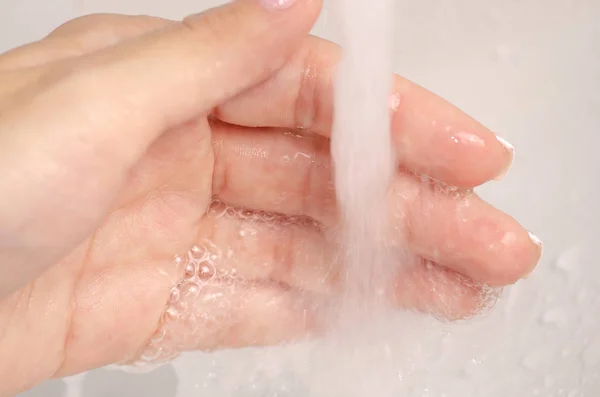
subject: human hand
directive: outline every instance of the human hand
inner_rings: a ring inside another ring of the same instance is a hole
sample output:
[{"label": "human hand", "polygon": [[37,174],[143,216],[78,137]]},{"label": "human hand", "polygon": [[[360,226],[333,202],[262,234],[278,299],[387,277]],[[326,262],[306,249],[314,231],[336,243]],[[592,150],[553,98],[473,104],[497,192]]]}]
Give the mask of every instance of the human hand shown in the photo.
[{"label": "human hand", "polygon": [[[339,266],[333,261],[336,247],[327,234],[337,223],[328,144],[332,117],[332,72],[340,52],[335,45],[307,34],[319,11],[319,0],[303,0],[286,10],[267,10],[250,0],[233,3],[178,23],[154,18],[99,15],[72,21],[41,41],[0,56],[0,173],[5,176],[0,184],[0,372],[0,396],[13,394],[46,379],[71,374],[107,364],[146,358],[168,358],[182,350],[269,344],[304,336],[315,331],[306,295],[324,299],[336,293]],[[472,315],[489,296],[486,287],[511,284],[534,269],[542,250],[513,219],[489,206],[468,190],[501,174],[510,164],[513,154],[495,135],[441,99],[397,76],[393,96],[393,138],[403,161],[390,198],[391,216],[407,233],[407,246],[423,260],[396,278],[390,298],[400,307],[413,308],[451,319]],[[421,181],[414,173],[466,190],[460,191]]]}]

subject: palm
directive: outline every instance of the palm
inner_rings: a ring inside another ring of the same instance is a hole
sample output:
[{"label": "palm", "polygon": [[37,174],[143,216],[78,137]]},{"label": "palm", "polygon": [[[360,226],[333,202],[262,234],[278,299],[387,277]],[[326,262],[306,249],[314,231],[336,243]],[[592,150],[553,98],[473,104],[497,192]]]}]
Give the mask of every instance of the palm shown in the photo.
[{"label": "palm", "polygon": [[[133,172],[118,201],[100,228],[77,249],[3,305],[6,311],[13,309],[12,319],[30,319],[23,330],[12,329],[21,338],[36,339],[37,331],[44,328],[49,339],[45,347],[52,346],[57,354],[42,354],[49,368],[55,368],[61,359],[65,365],[64,371],[69,372],[69,368],[99,364],[108,356],[117,360],[128,359],[150,336],[156,327],[171,288],[176,282],[182,269],[175,266],[174,256],[187,250],[198,236],[200,221],[211,198],[212,147],[210,143],[207,123],[205,119],[183,129],[167,134],[157,141]],[[116,330],[122,334],[124,344],[109,352],[105,351],[103,341]],[[30,304],[21,304],[33,296],[37,298]],[[37,316],[49,312],[53,314],[49,317]],[[74,363],[69,356],[78,358]]]},{"label": "palm", "polygon": [[213,157],[207,121],[202,119],[179,130],[168,133],[155,143],[148,153],[133,171],[129,183],[124,189],[118,202],[101,228],[84,245],[85,254],[81,261],[81,274],[72,300],[76,303],[71,326],[74,333],[79,325],[87,331],[68,348],[76,350],[78,345],[88,352],[82,357],[91,358],[101,356],[88,350],[94,345],[103,350],[101,341],[106,334],[118,329],[126,333],[131,344],[120,359],[125,359],[136,352],[129,349],[147,340],[156,327],[161,313],[168,298],[169,290],[181,276],[181,268],[175,265],[174,256],[186,252],[199,234],[200,220],[205,213],[211,197]]}]

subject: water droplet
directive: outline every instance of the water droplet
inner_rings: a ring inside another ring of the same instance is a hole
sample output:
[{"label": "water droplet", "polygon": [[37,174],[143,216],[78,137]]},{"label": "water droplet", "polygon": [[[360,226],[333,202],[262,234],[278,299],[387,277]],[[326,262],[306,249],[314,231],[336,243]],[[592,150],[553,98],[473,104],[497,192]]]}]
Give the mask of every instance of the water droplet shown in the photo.
[{"label": "water droplet", "polygon": [[152,362],[156,360],[161,354],[161,349],[155,346],[151,345],[150,346],[146,348],[141,357],[141,360],[148,362]]},{"label": "water droplet", "polygon": [[169,302],[175,302],[179,300],[180,298],[180,293],[179,289],[175,288],[174,287],[171,291],[169,300],[171,301]]},{"label": "water droplet", "polygon": [[561,308],[554,308],[546,311],[542,314],[541,319],[542,323],[548,325],[552,325],[560,327],[564,327],[568,325],[569,321],[569,317],[566,311]]},{"label": "water droplet", "polygon": [[395,93],[390,96],[389,102],[389,106],[392,111],[392,112],[396,112],[399,108],[401,102],[401,98],[399,93]]},{"label": "water droplet", "polygon": [[174,307],[169,307],[165,312],[163,321],[167,322],[168,321],[175,321],[178,317],[179,313],[177,309]]},{"label": "water droplet", "polygon": [[206,248],[202,246],[195,245],[189,250],[188,255],[188,257],[192,259],[202,259],[207,253]]},{"label": "water droplet", "polygon": [[193,301],[193,299],[199,295],[200,288],[199,287],[195,282],[188,281],[181,284],[179,288],[180,290],[181,296],[183,297],[182,302],[183,300],[188,301]]},{"label": "water droplet", "polygon": [[581,257],[581,249],[578,247],[571,247],[560,254],[557,259],[555,264],[556,268],[568,274],[572,274],[576,269],[580,261]]},{"label": "water droplet", "polygon": [[190,278],[194,276],[195,272],[195,267],[193,263],[187,263],[185,267],[185,276],[186,278]]},{"label": "water droplet", "polygon": [[297,160],[299,157],[308,158],[306,159],[311,159],[313,156],[310,154],[301,152],[297,152],[293,158]]},{"label": "water droplet", "polygon": [[233,208],[229,207],[225,210],[225,214],[230,217],[235,217],[236,215],[236,210]]},{"label": "water droplet", "polygon": [[199,272],[198,276],[201,280],[206,282],[211,280],[216,274],[216,267],[210,262],[206,262],[202,264],[201,264],[199,268]]}]

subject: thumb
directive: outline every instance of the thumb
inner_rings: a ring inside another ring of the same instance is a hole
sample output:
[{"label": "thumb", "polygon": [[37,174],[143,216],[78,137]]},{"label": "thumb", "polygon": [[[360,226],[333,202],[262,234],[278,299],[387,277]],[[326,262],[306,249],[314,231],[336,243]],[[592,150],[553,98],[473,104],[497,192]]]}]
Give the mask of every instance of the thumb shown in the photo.
[{"label": "thumb", "polygon": [[0,182],[0,262],[8,265],[8,276],[0,271],[0,296],[37,276],[44,268],[64,255],[98,226],[115,199],[130,169],[163,132],[208,112],[215,106],[266,78],[285,63],[309,32],[320,11],[321,0],[239,0],[210,10],[80,58],[55,63],[48,67],[44,84],[11,101],[10,107],[0,114],[0,173],[10,176]]},{"label": "thumb", "polygon": [[77,75],[66,82],[65,92],[77,101],[87,97],[82,105],[88,110],[94,106],[94,114],[105,110],[107,118],[88,132],[103,141],[124,146],[124,139],[135,143],[131,158],[136,159],[149,143],[165,130],[208,112],[217,105],[265,79],[285,63],[309,32],[320,11],[321,0],[238,0],[200,14],[187,17],[180,23],[176,23],[158,31],[84,58],[76,65]]}]

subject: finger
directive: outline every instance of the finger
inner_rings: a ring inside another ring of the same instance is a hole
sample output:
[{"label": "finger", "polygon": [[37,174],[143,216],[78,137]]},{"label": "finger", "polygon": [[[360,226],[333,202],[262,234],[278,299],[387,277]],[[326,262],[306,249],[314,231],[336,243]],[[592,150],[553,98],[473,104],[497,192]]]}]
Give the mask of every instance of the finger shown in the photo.
[{"label": "finger", "polygon": [[307,215],[331,225],[336,221],[329,218],[335,217],[335,194],[331,177],[331,160],[329,152],[329,140],[316,135],[291,133],[269,129],[250,129],[213,121],[211,125],[213,133],[213,144],[215,156],[215,163],[213,177],[213,193],[224,201],[245,208],[281,213],[291,215]]},{"label": "finger", "polygon": [[[337,244],[325,236],[312,221],[298,217],[246,210],[230,206],[216,199],[200,225],[199,243],[183,258],[186,277],[196,277],[207,280],[225,277],[255,282],[267,282],[272,281],[315,294],[328,295],[339,293],[341,286],[341,265],[336,260]],[[404,263],[408,259],[398,254],[397,262],[402,262],[391,296],[399,306],[409,309],[416,309],[447,320],[460,319],[475,315],[492,304],[496,290],[471,280],[455,272],[418,257],[412,263]]]},{"label": "finger", "polygon": [[[144,362],[159,362],[171,360],[184,351],[271,345],[307,337],[322,331],[323,324],[319,324],[316,307],[311,296],[268,283],[248,283],[226,276],[215,276],[208,279],[190,276],[172,289],[170,298],[157,331],[146,346],[140,351],[138,360]],[[466,318],[480,313],[493,305],[500,292],[479,286],[458,275],[426,262],[421,262],[422,266],[415,267],[399,275],[400,283],[396,285],[394,300],[401,307],[420,310],[434,315],[443,320],[454,320]]]},{"label": "finger", "polygon": [[[201,222],[199,242],[184,258],[185,277],[208,281],[227,278],[255,282],[274,282],[322,296],[340,294],[342,286],[342,265],[335,259],[338,248],[334,241],[328,241],[309,220],[269,213],[250,211],[230,206],[215,199],[207,215]],[[389,297],[400,307],[424,312],[445,320],[455,320],[475,316],[494,304],[499,291],[422,258],[412,260],[398,253],[397,261],[401,264]]]},{"label": "finger", "polygon": [[531,273],[539,261],[542,253],[541,243],[536,239],[513,218],[489,205],[472,192],[465,193],[428,182],[420,182],[408,175],[400,175],[395,181],[390,194],[390,214],[397,228],[403,228],[406,241],[411,250],[418,255],[445,266],[476,281],[493,286],[500,286],[512,284]]},{"label": "finger", "polygon": [[334,263],[334,246],[328,242],[319,226],[312,219],[261,212],[257,212],[231,206],[219,200],[214,200],[206,216],[200,221],[198,243],[183,261],[187,261],[185,267],[187,274],[197,274],[202,277],[225,276],[256,282],[274,281],[294,288],[319,293],[331,293],[331,284],[338,270]]},{"label": "finger", "polygon": [[[419,255],[444,265],[479,282],[495,285],[511,284],[532,271],[541,256],[541,246],[532,239],[527,231],[511,217],[490,206],[474,194],[466,193],[428,181],[424,182],[404,173],[399,173],[394,182],[389,205],[396,226],[406,231],[406,244]],[[213,193],[228,203],[241,207],[310,217],[329,227],[336,225],[338,221],[335,196],[331,183],[330,157],[323,143],[317,139],[256,128],[253,133],[242,128],[220,123],[213,123],[212,127],[215,134],[215,170],[213,180]]]},{"label": "finger", "polygon": [[189,280],[182,282],[172,290],[171,297],[160,323],[159,328],[148,344],[139,354],[141,362],[158,362],[170,360],[185,351],[272,345],[308,336],[313,330],[307,302],[301,294],[272,284],[245,283],[228,279],[214,279],[206,283],[200,283]]},{"label": "finger", "polygon": [[111,46],[123,41],[164,27],[173,22],[164,19],[147,16],[130,16],[114,14],[93,14],[74,19],[60,26],[42,40],[16,48],[0,56],[0,70],[5,70],[34,67],[69,58],[73,58]]},{"label": "finger", "polygon": [[[254,282],[276,282],[295,289],[321,295],[332,295],[342,292],[341,264],[335,260],[338,248],[334,241],[328,241],[309,220],[263,212],[254,212],[230,206],[215,199],[200,227],[199,244],[193,248],[183,260],[186,277],[207,280],[218,278],[229,278]],[[399,273],[395,276],[390,296],[399,307],[419,310],[445,320],[458,320],[476,315],[492,306],[499,291],[422,258],[411,259],[398,253]]]},{"label": "finger", "polygon": [[493,307],[501,293],[501,289],[492,287],[479,283],[446,268],[426,260],[419,258],[410,266],[404,266],[395,279],[396,281],[391,293],[392,299],[399,307],[410,310],[416,309],[421,312],[430,314],[443,321],[465,319],[482,314]]},{"label": "finger", "polygon": [[[428,91],[396,75],[394,82],[390,104],[392,112],[392,135],[396,150],[403,166],[449,184],[465,188],[470,188],[501,176],[511,164],[514,149],[497,139],[496,135],[452,105]],[[302,51],[269,81],[250,90],[214,110],[215,116],[228,123],[249,126],[300,127],[329,137],[332,127],[333,101],[333,74],[341,53],[336,45],[317,38],[312,37],[305,41]]]},{"label": "finger", "polygon": [[[241,0],[211,10],[160,30],[86,56],[75,64],[73,71],[46,85],[44,90],[13,104],[2,116],[2,125],[11,131],[0,131],[0,147],[3,153],[0,170],[6,163],[12,177],[0,182],[0,190],[9,194],[3,197],[6,208],[23,207],[26,215],[8,212],[1,214],[3,227],[12,239],[22,239],[7,245],[19,248],[9,255],[12,263],[36,263],[43,267],[64,254],[65,249],[74,245],[99,222],[110,206],[129,171],[156,138],[165,131],[208,111],[226,99],[261,81],[282,65],[309,31],[320,10],[320,2],[316,0],[301,0],[285,10],[276,10],[261,6],[265,1]],[[32,191],[54,192],[52,197],[32,195]],[[48,233],[46,225],[64,225],[53,233]],[[27,236],[15,231],[27,230]]]}]

